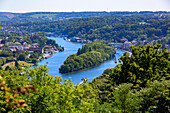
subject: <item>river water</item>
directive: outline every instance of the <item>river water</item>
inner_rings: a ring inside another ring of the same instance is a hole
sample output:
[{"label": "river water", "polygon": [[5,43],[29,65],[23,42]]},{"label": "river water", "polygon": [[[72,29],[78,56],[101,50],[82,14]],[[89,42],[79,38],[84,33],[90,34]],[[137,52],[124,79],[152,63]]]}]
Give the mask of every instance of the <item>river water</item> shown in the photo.
[{"label": "river water", "polygon": [[[65,50],[63,52],[59,52],[55,54],[51,57],[47,59],[45,59],[38,63],[38,65],[43,65],[47,63],[48,62],[47,66],[49,67],[49,73],[51,76],[55,76],[57,75],[62,77],[64,79],[62,80],[69,79],[69,77],[71,77],[73,84],[77,84],[81,82],[83,77],[86,78],[88,78],[88,81],[92,81],[93,79],[97,77],[103,73],[105,69],[110,68],[112,68],[116,66],[118,64],[115,64],[114,60],[111,60],[107,61],[100,65],[91,69],[86,70],[74,73],[68,74],[63,74],[59,73],[59,68],[64,62],[69,55],[74,54],[77,52],[78,48],[81,48],[82,46],[82,44],[79,44],[68,42],[62,38],[56,37],[47,37],[50,39],[54,39],[56,42],[57,43],[63,47],[64,47]],[[122,51],[117,50],[116,53],[116,59],[120,58],[120,56],[122,56],[124,52]]]}]

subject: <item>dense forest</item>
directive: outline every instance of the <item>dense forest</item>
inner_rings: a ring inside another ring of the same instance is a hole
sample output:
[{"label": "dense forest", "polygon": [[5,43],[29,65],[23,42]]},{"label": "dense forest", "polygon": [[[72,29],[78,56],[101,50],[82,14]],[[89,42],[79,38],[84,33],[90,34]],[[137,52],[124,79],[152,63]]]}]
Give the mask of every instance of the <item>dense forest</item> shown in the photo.
[{"label": "dense forest", "polygon": [[[97,17],[81,18],[71,19],[63,21],[52,21],[48,22],[40,21],[36,22],[16,23],[9,23],[11,22],[2,23],[2,31],[8,30],[9,29],[14,28],[12,32],[17,32],[22,31],[27,34],[41,31],[42,32],[50,32],[54,33],[58,35],[66,35],[68,38],[76,36],[82,38],[91,40],[100,39],[106,40],[114,42],[122,42],[121,39],[125,38],[129,41],[136,40],[137,42],[146,40],[146,44],[147,42],[149,43],[155,40],[155,42],[161,44],[165,45],[170,43],[169,34],[170,36],[169,32],[170,20],[168,16],[151,16],[147,17],[143,16],[105,16],[103,17]],[[20,33],[20,35],[25,35],[22,33]]]},{"label": "dense forest", "polygon": [[93,67],[98,65],[104,62],[105,61],[109,60],[113,58],[114,58],[115,54],[115,50],[113,46],[108,46],[106,42],[102,41],[97,41],[90,44],[86,44],[86,45],[82,47],[82,49],[79,48],[77,54],[70,55],[64,62],[64,64],[59,68],[59,72],[62,73],[67,73],[81,70]]},{"label": "dense forest", "polygon": [[20,112],[29,112],[35,113],[39,112],[44,113],[68,113],[87,113],[91,112],[100,113],[128,113],[141,112],[146,113],[155,111],[161,113],[166,113],[170,112],[169,99],[170,79],[170,52],[165,49],[160,49],[161,45],[157,45],[153,46],[149,45],[134,47],[132,47],[132,54],[130,58],[126,52],[118,61],[123,63],[116,66],[116,67],[107,72],[95,79],[91,82],[84,81],[84,84],[79,84],[75,85],[69,80],[62,81],[61,77],[56,76],[54,78],[48,74],[48,69],[46,65],[35,68],[37,67],[27,70],[23,70],[24,74],[20,76],[18,71],[0,71],[0,113],[13,112],[17,113]]}]

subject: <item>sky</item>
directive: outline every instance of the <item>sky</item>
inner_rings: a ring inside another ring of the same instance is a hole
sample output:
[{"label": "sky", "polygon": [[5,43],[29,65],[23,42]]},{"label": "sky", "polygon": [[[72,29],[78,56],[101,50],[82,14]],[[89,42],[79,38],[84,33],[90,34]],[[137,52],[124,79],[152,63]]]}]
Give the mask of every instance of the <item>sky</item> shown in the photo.
[{"label": "sky", "polygon": [[18,12],[22,13],[27,12],[39,12],[41,11],[46,12],[50,11],[51,12],[69,12],[76,11],[74,12],[89,11],[170,11],[170,0],[0,0],[0,12]]}]

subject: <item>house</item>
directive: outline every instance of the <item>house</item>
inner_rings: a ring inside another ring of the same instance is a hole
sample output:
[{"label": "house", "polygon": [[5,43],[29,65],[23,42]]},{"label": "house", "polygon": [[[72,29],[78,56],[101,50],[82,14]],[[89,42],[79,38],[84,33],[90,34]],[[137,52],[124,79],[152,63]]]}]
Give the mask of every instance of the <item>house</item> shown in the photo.
[{"label": "house", "polygon": [[1,47],[1,50],[9,50],[13,52],[16,52],[18,50],[14,47]]},{"label": "house", "polygon": [[83,40],[82,38],[81,43],[86,43],[87,42],[84,38]]},{"label": "house", "polygon": [[122,39],[120,39],[122,43],[123,41],[123,43],[129,40],[125,38]]},{"label": "house", "polygon": [[5,44],[0,44],[0,47],[3,47],[4,45]]},{"label": "house", "polygon": [[71,41],[74,42],[80,42],[81,40],[82,39],[78,37],[75,37],[71,38]]},{"label": "house", "polygon": [[27,45],[26,41],[25,43],[24,41],[23,46],[26,47]]},{"label": "house", "polygon": [[125,42],[123,48],[124,46],[124,49],[130,50],[130,46],[133,44],[130,42]]},{"label": "house", "polygon": [[132,42],[133,46],[134,45],[138,42],[134,40]]},{"label": "house", "polygon": [[5,44],[8,46],[12,46],[13,44],[13,42],[6,42]]},{"label": "house", "polygon": [[10,48],[8,47],[1,47],[1,50],[10,50]]},{"label": "house", "polygon": [[17,42],[13,43],[16,45],[21,45],[21,43]]},{"label": "house", "polygon": [[87,40],[87,44],[91,44],[92,42],[93,41]]},{"label": "house", "polygon": [[32,43],[32,46],[38,46],[40,44],[36,43]]},{"label": "house", "polygon": [[19,51],[23,51],[23,46],[16,46],[16,49]]},{"label": "house", "polygon": [[50,54],[54,52],[51,50],[47,50],[46,49],[45,54]]},{"label": "house", "polygon": [[45,35],[49,37],[54,36],[55,36],[55,34],[50,32],[46,33]]},{"label": "house", "polygon": [[1,45],[1,41],[4,39],[0,39],[0,43]]},{"label": "house", "polygon": [[44,53],[44,49],[40,47],[31,47],[30,46],[29,51],[33,51],[39,53]]},{"label": "house", "polygon": [[114,43],[110,42],[107,44],[114,46],[116,48],[123,48],[123,43]]},{"label": "house", "polygon": [[23,39],[20,39],[20,42],[23,42]]}]

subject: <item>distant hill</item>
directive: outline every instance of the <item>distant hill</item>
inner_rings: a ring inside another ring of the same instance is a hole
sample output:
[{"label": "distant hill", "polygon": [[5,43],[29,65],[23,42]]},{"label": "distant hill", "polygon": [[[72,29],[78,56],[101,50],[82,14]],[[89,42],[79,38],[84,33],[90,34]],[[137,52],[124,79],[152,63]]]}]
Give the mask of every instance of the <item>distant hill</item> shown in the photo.
[{"label": "distant hill", "polygon": [[16,13],[4,12],[0,12],[0,21],[17,21],[21,22],[36,21],[51,21],[64,20],[74,18],[91,17],[109,16],[118,15],[126,15],[133,16],[131,15],[140,16],[170,16],[170,12],[164,11],[153,12],[151,11],[132,12],[108,12],[102,11],[104,12],[38,12],[22,13]]},{"label": "distant hill", "polygon": [[0,12],[0,21],[7,21],[11,20],[11,19],[19,16],[23,14],[19,13],[15,13],[5,12]]}]

